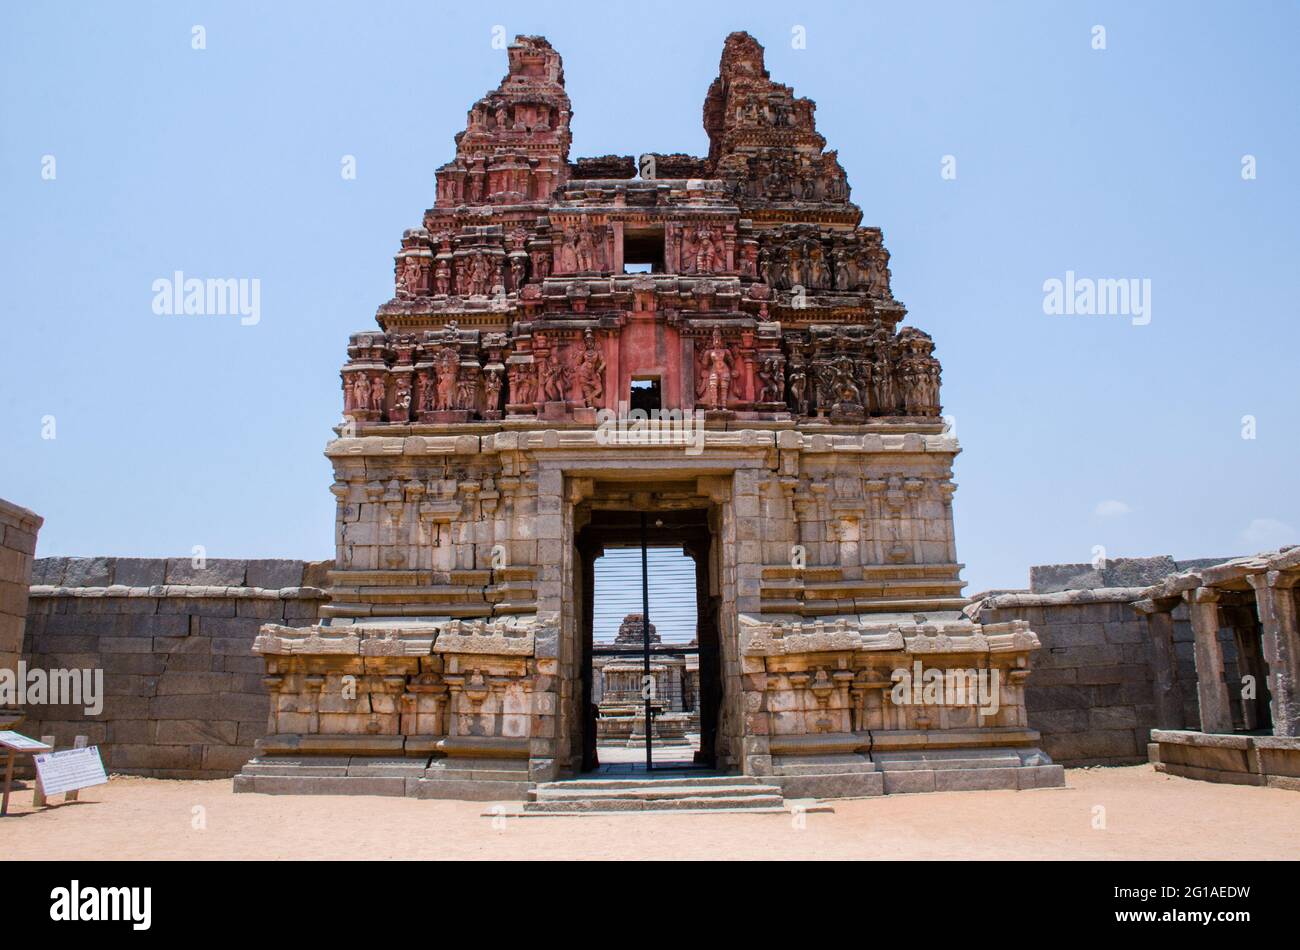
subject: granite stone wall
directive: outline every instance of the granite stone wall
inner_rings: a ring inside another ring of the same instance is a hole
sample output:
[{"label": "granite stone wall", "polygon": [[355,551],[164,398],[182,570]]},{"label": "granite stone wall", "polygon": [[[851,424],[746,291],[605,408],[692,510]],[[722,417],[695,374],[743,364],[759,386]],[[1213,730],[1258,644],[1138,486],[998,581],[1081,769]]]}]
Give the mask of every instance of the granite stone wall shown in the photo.
[{"label": "granite stone wall", "polygon": [[75,735],[86,735],[99,749],[110,772],[177,778],[212,778],[232,776],[252,755],[254,742],[265,733],[269,712],[263,661],[250,650],[260,624],[308,625],[317,619],[330,563],[283,560],[209,560],[198,568],[188,559],[50,558],[35,560],[27,618],[26,659],[28,666],[46,669],[103,669],[105,698],[101,714],[88,718],[82,706],[27,706],[26,734],[55,736],[59,746],[70,745]]},{"label": "granite stone wall", "polygon": [[[1146,761],[1150,730],[1157,727],[1153,692],[1154,672],[1147,622],[1130,604],[1141,597],[1145,587],[1174,572],[1217,561],[1213,559],[1178,562],[1168,557],[1110,560],[1103,569],[1087,564],[1049,565],[1031,568],[1029,591],[1006,591],[977,596],[970,610],[982,623],[1026,619],[1042,641],[1024,692],[1029,724],[1042,733],[1043,748],[1057,763],[1069,766],[1129,764]],[[1173,611],[1177,687],[1181,693],[1185,723],[1196,729],[1199,717],[1193,649],[1193,633],[1184,605]],[[1236,652],[1231,630],[1220,631],[1228,681],[1236,678]]]},{"label": "granite stone wall", "polygon": [[[23,649],[25,621],[28,603],[28,591],[38,531],[44,520],[30,510],[0,499],[0,670],[16,671]],[[0,729],[16,721],[19,714],[15,707],[6,708],[5,698],[0,697]]]}]

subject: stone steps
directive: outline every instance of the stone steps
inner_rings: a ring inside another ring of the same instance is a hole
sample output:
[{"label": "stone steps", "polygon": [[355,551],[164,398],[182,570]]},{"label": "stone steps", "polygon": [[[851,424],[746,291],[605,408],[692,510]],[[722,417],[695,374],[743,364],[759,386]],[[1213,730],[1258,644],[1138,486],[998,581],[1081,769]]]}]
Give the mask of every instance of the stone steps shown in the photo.
[{"label": "stone steps", "polygon": [[530,802],[591,800],[596,801],[629,800],[657,801],[677,799],[722,798],[781,797],[781,789],[776,786],[730,785],[705,788],[671,785],[656,785],[604,790],[547,788],[530,791]]},{"label": "stone steps", "polygon": [[636,777],[609,779],[579,779],[542,783],[533,788],[517,814],[524,815],[584,815],[623,814],[631,812],[747,812],[780,813],[788,810],[779,786],[764,784],[754,776],[713,775],[695,776],[678,774],[659,777]]},{"label": "stone steps", "polygon": [[524,813],[567,814],[608,814],[635,811],[703,811],[769,809],[773,811],[784,811],[784,801],[779,793],[760,795],[697,795],[673,798],[577,798],[554,800],[549,799],[526,802],[523,807]]},{"label": "stone steps", "polygon": [[693,775],[677,773],[671,774],[602,779],[570,779],[538,784],[535,791],[550,789],[606,791],[620,789],[643,788],[664,785],[687,788],[706,788],[722,786],[758,786],[767,784],[755,776],[732,775]]}]

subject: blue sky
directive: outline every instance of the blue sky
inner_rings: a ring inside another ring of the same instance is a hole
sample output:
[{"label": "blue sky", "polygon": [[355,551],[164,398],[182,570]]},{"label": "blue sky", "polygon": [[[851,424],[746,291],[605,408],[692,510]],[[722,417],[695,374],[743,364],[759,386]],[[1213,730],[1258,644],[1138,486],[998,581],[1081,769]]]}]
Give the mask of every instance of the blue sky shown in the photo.
[{"label": "blue sky", "polygon": [[[819,128],[839,153],[866,223],[884,228],[896,292],[914,324],[932,333],[944,366],[944,400],[965,449],[956,464],[956,530],[969,590],[1025,584],[1029,564],[1148,554],[1192,557],[1239,553],[1300,540],[1296,381],[1300,183],[1300,14],[1295,3],[748,3],[741,7],[663,2],[610,16],[615,4],[281,3],[9,4],[0,13],[0,192],[5,358],[0,376],[0,494],[46,516],[38,554],[186,555],[200,543],[210,556],[332,556],[331,473],[321,451],[341,408],[337,373],[349,332],[372,326],[375,307],[389,296],[397,240],[434,200],[434,169],[450,157],[468,106],[505,74],[505,53],[491,47],[492,28],[546,35],[562,54],[575,111],[573,156],[707,150],[700,110],[727,32],[746,28],[767,46],[771,75],[817,101]],[[191,276],[260,278],[261,322],[154,315],[151,282],[179,270]],[[1066,275],[1151,280],[1151,321],[1043,314],[1043,281]],[[1257,179],[1242,180],[1242,155],[1256,156]],[[341,178],[342,156],[356,156],[357,179]],[[191,49],[193,25],[206,27],[206,50]],[[956,180],[940,177],[943,155],[956,157]],[[1092,49],[1093,26],[1106,27],[1106,50]],[[41,179],[44,155],[55,156],[56,179]],[[1241,438],[1244,415],[1256,417],[1256,439]],[[806,49],[791,48],[793,27],[805,28]],[[44,417],[54,416],[57,438],[41,438]]]}]

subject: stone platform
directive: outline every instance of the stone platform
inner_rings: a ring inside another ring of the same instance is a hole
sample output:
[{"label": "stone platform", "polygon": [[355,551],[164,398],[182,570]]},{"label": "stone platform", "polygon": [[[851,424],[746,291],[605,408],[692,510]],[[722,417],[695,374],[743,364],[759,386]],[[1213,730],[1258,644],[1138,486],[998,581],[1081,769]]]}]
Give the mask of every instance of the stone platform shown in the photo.
[{"label": "stone platform", "polygon": [[322,794],[365,795],[477,801],[521,800],[531,788],[527,760],[469,759],[384,758],[368,756],[281,757],[253,758],[234,779],[234,791],[274,794]]},{"label": "stone platform", "polygon": [[1157,771],[1188,778],[1222,783],[1275,787],[1300,791],[1300,737],[1257,735],[1210,734],[1184,730],[1152,730],[1149,756]]}]

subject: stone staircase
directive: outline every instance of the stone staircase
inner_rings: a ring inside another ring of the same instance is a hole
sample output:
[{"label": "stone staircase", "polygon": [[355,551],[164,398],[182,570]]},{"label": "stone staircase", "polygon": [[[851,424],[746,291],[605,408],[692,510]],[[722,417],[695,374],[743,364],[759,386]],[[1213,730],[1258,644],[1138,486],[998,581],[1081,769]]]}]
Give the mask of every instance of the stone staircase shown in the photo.
[{"label": "stone staircase", "polygon": [[[564,780],[537,784],[518,811],[518,815],[598,815],[637,812],[781,813],[791,811],[791,805],[783,797],[779,786],[767,784],[752,776],[726,775],[694,775],[678,773],[674,774]],[[808,810],[830,810],[823,806],[814,806]]]}]

